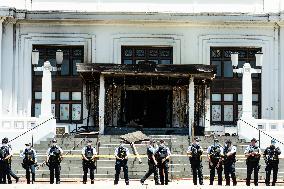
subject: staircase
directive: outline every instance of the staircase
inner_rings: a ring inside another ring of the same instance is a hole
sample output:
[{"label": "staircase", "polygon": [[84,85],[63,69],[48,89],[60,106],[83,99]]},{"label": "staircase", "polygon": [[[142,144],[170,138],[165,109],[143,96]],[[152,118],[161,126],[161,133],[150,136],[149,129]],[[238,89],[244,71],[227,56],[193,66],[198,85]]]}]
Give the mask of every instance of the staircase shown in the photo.
[{"label": "staircase", "polygon": [[[175,135],[150,135],[151,138],[158,140],[162,139],[165,140],[173,155],[170,160],[170,178],[175,179],[192,177],[190,165],[186,152],[189,144],[187,136]],[[78,138],[74,136],[66,136],[68,137],[57,138],[58,144],[64,150],[64,154],[68,151],[69,155],[62,160],[61,167],[61,178],[71,179],[76,178],[82,178],[82,171],[81,150],[85,145],[84,138]],[[118,135],[104,135],[92,140],[95,145],[99,141],[99,146],[97,150],[100,155],[114,155],[114,147],[118,146],[120,140]],[[111,157],[97,159],[97,169],[95,173],[95,178],[114,178],[115,169],[114,171],[115,158]],[[142,157],[142,164],[139,164],[138,160],[134,158],[130,158],[128,162],[129,170],[129,177],[132,179],[140,179],[146,172],[148,168],[146,157]],[[241,140],[236,136],[222,136],[218,138],[222,145],[226,139],[231,139],[232,143],[237,146],[237,154],[242,156],[245,149],[248,144]],[[38,164],[41,164],[45,159],[47,150],[49,145],[49,141],[44,141],[39,144],[36,144],[34,148],[36,149],[38,156]],[[236,164],[236,174],[239,179],[245,179],[246,175],[246,166],[244,157],[238,157]],[[12,170],[16,172],[18,176],[24,177],[25,171],[21,166],[22,160],[16,154],[13,158],[12,166]],[[41,167],[36,172],[36,178],[49,178],[49,171],[47,166]],[[206,151],[208,146],[212,144],[212,137],[203,136],[200,143],[206,153]],[[203,157],[203,173],[205,178],[209,176],[208,162],[206,157]],[[146,155],[146,143],[136,145],[139,155]],[[283,180],[284,172],[284,162],[282,158],[280,161],[279,175],[278,173],[279,180]],[[264,180],[265,174],[265,170],[264,172],[265,165],[262,157],[260,164],[261,166],[259,177]],[[131,147],[126,145],[130,150],[130,153],[133,154]],[[76,146],[73,150],[69,150],[75,146]]]}]

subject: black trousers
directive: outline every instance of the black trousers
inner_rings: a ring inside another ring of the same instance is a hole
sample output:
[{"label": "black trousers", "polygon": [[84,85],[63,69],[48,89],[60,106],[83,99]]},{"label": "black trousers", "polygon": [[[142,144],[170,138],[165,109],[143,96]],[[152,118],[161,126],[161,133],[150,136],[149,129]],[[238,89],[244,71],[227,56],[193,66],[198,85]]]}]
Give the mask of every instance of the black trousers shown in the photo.
[{"label": "black trousers", "polygon": [[119,180],[119,176],[120,174],[121,168],[123,168],[125,183],[128,184],[129,184],[128,170],[127,161],[128,160],[116,160],[115,167],[115,171],[116,171],[115,175],[115,179],[114,183],[117,184]]},{"label": "black trousers", "polygon": [[230,176],[231,176],[233,183],[234,186],[237,185],[235,170],[235,162],[225,162],[224,165],[224,171],[226,183],[226,186],[230,186]]},{"label": "black trousers", "polygon": [[90,170],[90,177],[92,184],[94,181],[94,174],[95,166],[93,164],[83,161],[83,173],[84,171],[83,178],[83,183],[86,183],[87,182],[87,178],[88,170]]},{"label": "black trousers", "polygon": [[50,184],[53,184],[54,182],[54,176],[56,179],[56,184],[60,184],[60,172],[61,168],[60,164],[56,163],[51,163],[49,164],[50,176]]},{"label": "black trousers", "polygon": [[7,184],[7,180],[6,180],[8,173],[9,168],[9,164],[8,163],[4,161],[0,161],[0,184]]},{"label": "black trousers", "polygon": [[161,185],[168,185],[168,176],[169,168],[168,161],[163,162],[163,164],[160,160],[158,163],[159,172],[160,180]]},{"label": "black trousers", "polygon": [[32,183],[36,182],[35,181],[35,165],[33,164],[31,165],[27,165],[25,166],[26,172],[26,176],[27,184],[30,184],[30,173],[32,176]]},{"label": "black trousers", "polygon": [[7,178],[8,182],[8,184],[12,184],[11,176],[12,177],[15,179],[18,179],[17,175],[11,170],[11,163],[9,163],[8,170]]},{"label": "black trousers", "polygon": [[158,168],[157,167],[154,163],[155,162],[149,161],[148,160],[149,169],[147,173],[145,175],[141,180],[143,182],[151,175],[154,173],[154,178],[156,186],[158,184],[159,184]]},{"label": "black trousers", "polygon": [[223,168],[221,162],[217,168],[218,162],[213,162],[210,164],[209,162],[210,176],[210,185],[213,185],[215,174],[215,169],[217,170],[218,180],[218,185],[222,185],[222,174]]},{"label": "black trousers", "polygon": [[203,185],[203,175],[202,170],[203,168],[202,161],[196,161],[192,160],[191,162],[190,160],[192,172],[193,177],[193,181],[194,185],[197,185],[197,175],[199,179],[199,184],[202,185]]},{"label": "black trousers", "polygon": [[250,186],[251,175],[254,170],[254,185],[257,186],[258,186],[258,179],[259,167],[259,163],[258,161],[255,161],[251,162],[247,162],[247,174],[246,185],[249,186]]},{"label": "black trousers", "polygon": [[266,165],[265,172],[266,170],[266,177],[265,182],[268,187],[270,184],[270,178],[271,172],[273,169],[273,175],[272,186],[275,186],[276,180],[277,182],[277,178],[278,168],[279,162],[268,162]]}]

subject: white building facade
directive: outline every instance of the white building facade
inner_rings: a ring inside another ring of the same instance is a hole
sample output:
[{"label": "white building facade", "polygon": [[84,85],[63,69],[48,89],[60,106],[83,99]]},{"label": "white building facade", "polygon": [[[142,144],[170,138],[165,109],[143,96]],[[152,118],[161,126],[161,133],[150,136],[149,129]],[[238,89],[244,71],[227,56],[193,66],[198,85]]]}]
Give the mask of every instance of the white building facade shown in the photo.
[{"label": "white building facade", "polygon": [[[66,127],[65,131],[74,129],[76,125],[96,124],[92,120],[88,120],[89,115],[88,110],[87,90],[86,85],[73,78],[80,78],[76,72],[76,63],[104,63],[127,64],[123,49],[129,47],[135,52],[142,48],[170,48],[170,58],[158,58],[157,61],[163,61],[167,64],[200,64],[217,66],[217,73],[212,85],[206,90],[205,113],[202,126],[207,131],[221,130],[226,127],[230,128],[234,127],[241,111],[241,77],[233,74],[228,52],[239,51],[243,58],[240,63],[249,62],[253,65],[255,52],[263,51],[263,60],[262,73],[253,77],[253,111],[256,118],[276,120],[284,119],[284,55],[282,51],[284,44],[283,16],[284,4],[279,0],[256,0],[252,1],[236,0],[228,2],[224,0],[215,1],[212,5],[209,0],[191,1],[179,0],[172,3],[168,1],[125,1],[121,2],[112,0],[107,1],[101,0],[97,1],[85,0],[80,1],[60,0],[55,2],[42,0],[24,1],[15,0],[10,2],[0,1],[3,5],[0,11],[1,20],[0,35],[0,114],[2,119],[27,118],[39,115],[41,97],[39,80],[42,76],[34,74],[31,62],[31,53],[33,49],[40,49],[40,61],[50,60],[54,62],[54,56],[49,54],[61,48],[65,54],[61,72],[53,85],[56,90],[53,94],[53,112],[58,119],[57,126]],[[171,116],[172,123],[170,127],[187,127],[181,124],[176,125]],[[138,59],[131,55],[134,62]]]}]

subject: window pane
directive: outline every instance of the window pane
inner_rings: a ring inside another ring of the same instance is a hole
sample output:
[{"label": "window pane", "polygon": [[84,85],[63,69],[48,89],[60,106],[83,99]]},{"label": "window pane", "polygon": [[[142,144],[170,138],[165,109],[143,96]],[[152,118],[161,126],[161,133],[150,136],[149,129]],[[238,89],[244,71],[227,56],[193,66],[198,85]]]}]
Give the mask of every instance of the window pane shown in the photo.
[{"label": "window pane", "polygon": [[76,64],[79,63],[83,63],[83,60],[79,59],[75,59],[75,61],[74,59],[72,63],[73,65],[73,69],[72,67],[73,71],[72,69],[73,74],[72,72],[73,75],[78,75],[77,68]]},{"label": "window pane", "polygon": [[[44,61],[43,56],[42,58],[40,55],[39,60],[37,67],[42,67],[44,63]],[[41,75],[42,75],[42,71],[36,71],[34,72],[36,76]],[[41,56],[41,53],[40,54]]]},{"label": "window pane", "polygon": [[69,104],[60,104],[60,120],[69,120]]},{"label": "window pane", "polygon": [[72,92],[72,100],[81,100],[81,92]]},{"label": "window pane", "polygon": [[212,61],[212,65],[216,65],[217,67],[217,71],[216,76],[221,76],[221,61]]},{"label": "window pane", "polygon": [[238,119],[240,119],[242,115],[242,105],[238,105]]},{"label": "window pane", "polygon": [[51,111],[53,116],[56,117],[55,104],[51,104]]},{"label": "window pane", "polygon": [[42,98],[42,92],[35,92],[35,99],[37,100],[41,100]]},{"label": "window pane", "polygon": [[212,94],[212,101],[221,101],[221,94]]},{"label": "window pane", "polygon": [[171,64],[171,60],[160,60],[161,64]]},{"label": "window pane", "polygon": [[211,111],[212,117],[212,121],[221,121],[221,105],[212,105],[212,110]]},{"label": "window pane", "polygon": [[69,75],[69,60],[67,59],[63,59],[63,61],[61,67],[61,75]]},{"label": "window pane", "polygon": [[56,99],[55,92],[52,92],[51,99],[54,100]]},{"label": "window pane", "polygon": [[81,118],[81,104],[72,104],[72,120],[80,120]]},{"label": "window pane", "polygon": [[144,57],[145,55],[145,50],[143,49],[136,49],[135,55],[138,57]]},{"label": "window pane", "polygon": [[156,64],[160,63],[159,62],[158,60],[148,60],[155,63]]},{"label": "window pane", "polygon": [[152,57],[158,57],[158,49],[149,49],[149,56]]},{"label": "window pane", "polygon": [[160,49],[160,56],[163,57],[170,57],[171,53],[172,52],[168,49]]},{"label": "window pane", "polygon": [[69,100],[69,92],[60,92],[60,100]]},{"label": "window pane", "polygon": [[35,110],[34,114],[35,112],[35,117],[39,117],[39,116],[41,113],[41,104],[39,103],[35,103],[35,108],[34,112]]},{"label": "window pane", "polygon": [[252,101],[256,102],[260,101],[258,99],[258,94],[252,94]]},{"label": "window pane", "polygon": [[253,105],[252,108],[252,116],[256,119],[260,118],[258,116],[258,106],[257,105]]},{"label": "window pane", "polygon": [[242,94],[238,94],[238,101],[242,101]]},{"label": "window pane", "polygon": [[125,60],[124,59],[123,64],[132,64],[132,60]]},{"label": "window pane", "polygon": [[132,57],[133,54],[133,50],[131,49],[125,49],[124,52],[124,56],[128,57]]},{"label": "window pane", "polygon": [[224,76],[225,77],[233,77],[233,69],[231,61],[224,61],[224,74],[223,72]]},{"label": "window pane", "polygon": [[[239,61],[238,64],[238,68],[243,68],[243,65],[247,62],[245,61]],[[242,77],[242,73],[238,73],[238,77]]]},{"label": "window pane", "polygon": [[224,105],[224,116],[223,114],[224,118],[223,117],[224,121],[232,122],[233,120],[233,105]]},{"label": "window pane", "polygon": [[224,94],[224,101],[233,101],[233,94]]},{"label": "window pane", "polygon": [[136,62],[134,63],[138,64],[142,63],[146,60],[136,60]]}]

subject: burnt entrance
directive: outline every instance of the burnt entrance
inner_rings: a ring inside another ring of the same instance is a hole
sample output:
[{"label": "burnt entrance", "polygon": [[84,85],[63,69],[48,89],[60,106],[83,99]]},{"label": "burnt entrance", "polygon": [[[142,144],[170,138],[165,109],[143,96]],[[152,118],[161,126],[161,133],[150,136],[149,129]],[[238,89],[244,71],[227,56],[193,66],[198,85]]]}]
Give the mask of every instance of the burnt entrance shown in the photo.
[{"label": "burnt entrance", "polygon": [[168,121],[171,115],[170,112],[172,104],[172,90],[148,90],[144,91],[138,90],[127,90],[126,93],[127,98],[126,99],[125,104],[126,122],[129,122],[133,121],[139,124],[145,128],[163,128],[170,124]]}]

